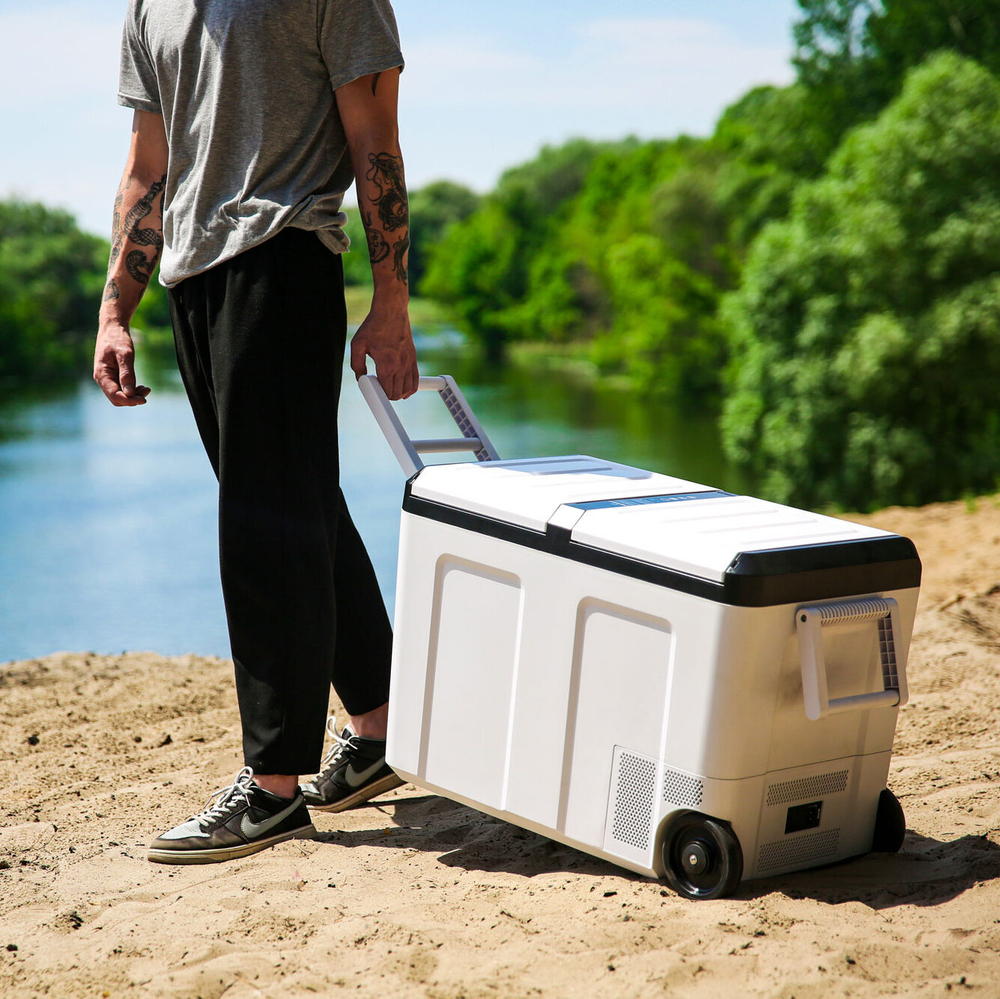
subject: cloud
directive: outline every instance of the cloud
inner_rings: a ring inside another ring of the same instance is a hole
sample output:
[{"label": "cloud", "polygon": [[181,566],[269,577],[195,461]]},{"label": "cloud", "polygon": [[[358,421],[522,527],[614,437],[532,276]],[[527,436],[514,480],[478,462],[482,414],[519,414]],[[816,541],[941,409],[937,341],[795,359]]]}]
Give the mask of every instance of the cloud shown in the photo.
[{"label": "cloud", "polygon": [[499,39],[479,34],[457,34],[407,43],[408,68],[403,90],[407,103],[445,108],[522,108],[535,120],[546,113],[585,112],[613,112],[648,131],[659,131],[674,121],[685,129],[706,134],[723,107],[756,83],[788,83],[792,78],[787,47],[744,43],[719,23],[656,17],[592,19],[572,29],[572,43],[555,55],[528,54],[504,45]]},{"label": "cloud", "polygon": [[408,175],[417,186],[437,176],[454,176],[482,190],[492,186],[502,168],[531,157],[543,143],[559,143],[574,135],[610,140],[631,134],[646,138],[710,134],[722,109],[757,83],[785,84],[792,80],[788,46],[746,43],[721,23],[663,17],[601,17],[568,28],[562,45],[544,53],[489,34],[468,32],[410,36],[404,47],[408,65],[401,85],[401,126],[404,133]]}]

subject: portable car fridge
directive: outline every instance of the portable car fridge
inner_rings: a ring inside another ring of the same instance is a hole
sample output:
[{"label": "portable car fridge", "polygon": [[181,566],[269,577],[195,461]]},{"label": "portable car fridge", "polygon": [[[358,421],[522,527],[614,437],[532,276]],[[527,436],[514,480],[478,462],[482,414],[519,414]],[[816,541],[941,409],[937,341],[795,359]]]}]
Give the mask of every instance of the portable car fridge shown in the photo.
[{"label": "portable car fridge", "polygon": [[[387,760],[402,777],[420,786],[647,876],[663,877],[688,898],[711,898],[730,893],[741,880],[776,875],[902,844],[903,813],[886,785],[898,707],[906,701],[905,667],[922,569],[912,541],[886,532],[585,455],[500,460],[450,377],[421,378],[421,388],[438,390],[463,434],[459,440],[410,441],[374,378],[362,379],[362,389],[407,474],[400,535]],[[421,466],[420,453],[469,450],[481,460]]]}]

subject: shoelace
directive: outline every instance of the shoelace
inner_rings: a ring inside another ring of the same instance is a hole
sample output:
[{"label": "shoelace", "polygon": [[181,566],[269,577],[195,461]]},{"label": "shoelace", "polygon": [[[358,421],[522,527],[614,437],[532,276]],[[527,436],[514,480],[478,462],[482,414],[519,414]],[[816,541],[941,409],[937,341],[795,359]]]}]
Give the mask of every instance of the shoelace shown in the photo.
[{"label": "shoelace", "polygon": [[240,771],[232,784],[218,789],[210,795],[202,812],[192,818],[204,829],[213,822],[225,818],[230,811],[248,797],[253,781],[253,770],[249,767],[244,767]]},{"label": "shoelace", "polygon": [[337,767],[344,752],[351,747],[351,737],[345,738],[338,733],[337,728],[336,717],[332,715],[327,718],[326,727],[327,734],[335,741],[324,757],[321,764],[321,776],[325,777]]}]

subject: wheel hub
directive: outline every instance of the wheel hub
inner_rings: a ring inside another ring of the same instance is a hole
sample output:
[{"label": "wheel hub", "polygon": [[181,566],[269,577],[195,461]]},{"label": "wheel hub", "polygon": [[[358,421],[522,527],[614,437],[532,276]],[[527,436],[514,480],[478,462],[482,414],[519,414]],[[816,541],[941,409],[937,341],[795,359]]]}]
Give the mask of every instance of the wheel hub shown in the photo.
[{"label": "wheel hub", "polygon": [[681,861],[682,867],[686,874],[690,876],[704,875],[711,869],[711,854],[705,843],[699,840],[694,840],[685,844],[681,852]]}]

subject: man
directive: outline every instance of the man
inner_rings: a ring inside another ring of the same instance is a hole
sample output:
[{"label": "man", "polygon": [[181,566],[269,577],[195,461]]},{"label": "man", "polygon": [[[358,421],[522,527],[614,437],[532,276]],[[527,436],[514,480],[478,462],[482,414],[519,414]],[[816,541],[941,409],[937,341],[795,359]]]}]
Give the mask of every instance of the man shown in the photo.
[{"label": "man", "polygon": [[[354,374],[364,374],[369,356],[390,399],[406,398],[417,389],[417,364],[407,313],[408,212],[395,115],[402,60],[390,0],[145,0],[130,0],[123,34],[119,103],[134,110],[130,150],[115,204],[112,247],[95,354],[94,378],[114,406],[145,405],[150,389],[136,383],[129,322],[162,250],[161,281],[168,287],[179,367],[208,456],[218,477],[221,574],[235,668],[246,765],[233,784],[214,794],[205,810],[155,839],[148,859],[168,863],[206,863],[244,856],[289,838],[315,836],[306,805],[338,811],[401,784],[384,759],[391,630],[372,567],[339,490],[336,416],[346,332],[341,253],[347,247],[340,201],[354,179],[375,281],[373,306],[350,344]],[[330,681],[351,717],[315,780],[300,787],[298,780],[319,767]]]}]

